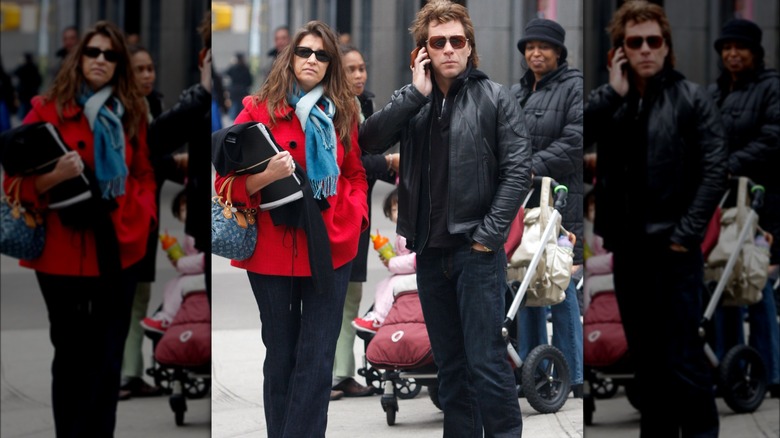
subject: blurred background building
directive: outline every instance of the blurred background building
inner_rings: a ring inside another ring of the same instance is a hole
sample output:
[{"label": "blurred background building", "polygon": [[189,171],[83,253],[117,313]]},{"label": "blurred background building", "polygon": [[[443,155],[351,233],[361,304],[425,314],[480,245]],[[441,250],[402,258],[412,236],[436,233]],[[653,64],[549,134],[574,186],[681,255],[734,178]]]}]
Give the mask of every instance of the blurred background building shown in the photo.
[{"label": "blurred background building", "polygon": [[[236,52],[246,53],[256,82],[252,88],[254,92],[262,83],[261,71],[271,63],[268,53],[274,46],[273,36],[276,28],[288,24],[292,35],[298,27],[313,19],[325,21],[341,34],[349,33],[352,44],[362,51],[368,65],[368,89],[376,94],[375,102],[378,108],[387,103],[393,91],[410,82],[409,55],[413,48],[413,42],[408,30],[417,12],[427,0],[233,0],[212,2],[214,22],[214,63],[218,71],[223,72],[233,63]],[[458,2],[467,6],[476,31],[476,45],[480,60],[480,68],[495,81],[509,85],[518,81],[522,74],[516,42],[521,37],[525,25],[531,18],[544,17],[557,21],[567,30],[566,40],[570,65],[582,69],[583,49],[582,33],[583,19],[582,0],[463,0]]]},{"label": "blurred background building", "polygon": [[202,46],[201,38],[197,32],[197,27],[211,4],[208,0],[15,0],[0,2],[2,17],[0,21],[1,51],[3,66],[6,72],[11,72],[22,61],[24,52],[32,52],[43,77],[42,92],[48,89],[60,60],[54,55],[62,46],[61,35],[68,26],[76,26],[82,36],[94,22],[103,19],[110,20],[125,30],[127,35],[136,34],[139,42],[150,51],[157,68],[157,90],[163,93],[166,109],[176,102],[181,91],[190,85],[199,81],[197,54]]}]

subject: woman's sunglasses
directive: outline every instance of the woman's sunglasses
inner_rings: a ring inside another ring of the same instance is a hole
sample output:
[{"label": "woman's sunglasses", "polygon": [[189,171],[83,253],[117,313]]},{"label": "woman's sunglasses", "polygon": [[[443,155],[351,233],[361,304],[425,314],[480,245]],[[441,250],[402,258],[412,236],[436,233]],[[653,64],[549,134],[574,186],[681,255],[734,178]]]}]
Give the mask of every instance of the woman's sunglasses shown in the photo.
[{"label": "woman's sunglasses", "polygon": [[465,47],[468,40],[465,36],[452,36],[448,37],[444,36],[433,36],[435,37],[430,37],[427,41],[432,48],[440,50],[444,48],[448,39],[453,49],[461,49]]},{"label": "woman's sunglasses", "polygon": [[641,48],[645,41],[650,49],[656,49],[660,48],[663,44],[664,40],[662,36],[650,36],[646,37],[638,36],[633,36],[625,39],[625,46],[633,50],[636,50]]},{"label": "woman's sunglasses", "polygon": [[317,61],[324,62],[330,62],[331,58],[329,54],[324,50],[319,50],[315,51],[307,47],[297,46],[294,50],[294,54],[299,57],[307,59],[314,53]]},{"label": "woman's sunglasses", "polygon": [[86,47],[83,52],[84,55],[90,58],[98,58],[102,53],[106,62],[116,63],[119,59],[119,53],[113,50],[102,50],[96,47]]}]

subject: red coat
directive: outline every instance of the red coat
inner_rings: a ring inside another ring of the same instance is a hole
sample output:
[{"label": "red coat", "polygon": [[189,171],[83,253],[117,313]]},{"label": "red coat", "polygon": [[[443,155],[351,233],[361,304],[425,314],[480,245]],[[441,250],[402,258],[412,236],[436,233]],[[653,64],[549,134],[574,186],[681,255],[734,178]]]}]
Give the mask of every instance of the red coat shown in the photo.
[{"label": "red coat", "polygon": [[[126,182],[124,195],[117,198],[118,207],[110,213],[118,239],[122,267],[126,268],[137,262],[144,256],[151,222],[156,220],[155,192],[156,184],[152,167],[149,160],[149,152],[146,142],[146,123],[143,119],[134,149],[126,135],[125,158],[129,172]],[[77,231],[62,225],[57,210],[45,209],[46,241],[42,255],[37,259],[29,261],[21,260],[20,265],[42,272],[56,275],[93,276],[99,275],[94,234],[92,231]],[[63,110],[63,120],[59,121],[54,102],[44,103],[40,96],[32,100],[32,109],[22,123],[32,123],[40,121],[50,122],[58,128],[66,144],[79,153],[86,166],[94,169],[93,134],[80,106],[71,106]],[[36,194],[33,178],[24,178],[22,182],[21,195],[22,200],[39,208],[45,208],[49,198],[45,193],[40,197]],[[4,183],[7,187],[10,179],[6,176]]]},{"label": "red coat", "polygon": [[[331,207],[321,212],[328,233],[334,270],[354,259],[357,253],[360,233],[368,227],[367,184],[365,172],[360,157],[360,150],[357,142],[358,134],[356,122],[351,135],[351,147],[348,154],[339,139],[337,147],[337,163],[340,169],[336,195],[327,198]],[[258,242],[252,257],[242,261],[231,261],[232,265],[257,273],[268,275],[301,276],[311,276],[306,236],[303,230],[298,229],[296,239],[286,232],[286,226],[274,226],[269,211],[264,211],[257,214]],[[292,107],[287,107],[276,114],[277,124],[270,131],[281,147],[290,152],[298,165],[306,167],[305,135]],[[265,103],[255,104],[253,97],[249,96],[243,100],[245,109],[236,117],[235,124],[256,121],[270,126],[269,114]],[[257,208],[260,203],[260,192],[250,198],[246,191],[246,176],[240,176],[234,180],[232,194],[233,203],[241,203]],[[219,188],[225,176],[216,175],[215,192]]]}]

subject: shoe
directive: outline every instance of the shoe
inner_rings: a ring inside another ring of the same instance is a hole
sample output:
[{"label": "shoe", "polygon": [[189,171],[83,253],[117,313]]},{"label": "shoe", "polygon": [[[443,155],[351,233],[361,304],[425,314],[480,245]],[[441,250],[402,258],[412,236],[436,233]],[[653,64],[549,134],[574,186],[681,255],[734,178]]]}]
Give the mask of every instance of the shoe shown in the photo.
[{"label": "shoe", "polygon": [[331,390],[330,397],[330,401],[342,399],[341,398],[344,396],[344,392],[343,391],[335,390]]},{"label": "shoe", "polygon": [[365,332],[370,333],[376,333],[380,326],[375,320],[371,319],[366,319],[358,317],[353,320],[351,324],[356,330]]},{"label": "shoe", "polygon": [[[125,400],[132,397],[150,397],[159,396],[163,394],[162,388],[156,386],[152,386],[147,383],[140,377],[133,377],[126,384],[120,387],[120,399]],[[128,398],[121,398],[124,396]]]},{"label": "shoe", "polygon": [[374,392],[374,387],[364,386],[360,384],[351,377],[348,377],[340,382],[340,383],[332,387],[333,390],[339,391],[343,391],[345,397],[362,397],[372,395]]},{"label": "shoe", "polygon": [[571,385],[571,390],[574,398],[577,398],[582,399],[584,394],[584,385],[582,384],[573,384],[575,385]]},{"label": "shoe", "polygon": [[120,389],[119,392],[118,400],[121,401],[128,400],[131,398],[132,392],[128,389]]},{"label": "shoe", "polygon": [[163,334],[166,332],[170,325],[168,321],[160,319],[155,319],[150,317],[146,317],[140,321],[140,325],[146,330],[154,332]]}]

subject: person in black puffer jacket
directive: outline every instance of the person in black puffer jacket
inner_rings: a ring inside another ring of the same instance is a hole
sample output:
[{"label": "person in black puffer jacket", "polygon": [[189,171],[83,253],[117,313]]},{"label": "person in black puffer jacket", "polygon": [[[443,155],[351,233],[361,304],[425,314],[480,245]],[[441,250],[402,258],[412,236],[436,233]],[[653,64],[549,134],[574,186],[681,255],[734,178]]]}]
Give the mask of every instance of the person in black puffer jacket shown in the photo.
[{"label": "person in black puffer jacket", "polygon": [[[564,354],[570,373],[573,395],[581,397],[583,380],[583,332],[576,285],[582,274],[583,256],[583,113],[583,75],[579,70],[569,67],[566,61],[567,50],[564,44],[565,30],[556,22],[546,19],[533,19],[526,25],[525,34],[518,42],[517,46],[528,69],[520,81],[511,88],[512,95],[516,97],[524,111],[525,120],[532,146],[532,175],[537,176],[548,176],[569,189],[566,206],[562,210],[562,226],[576,236],[573,258],[573,276],[567,289],[565,301],[551,307],[553,330],[552,344]],[[547,344],[548,340],[544,307],[522,307],[518,319],[519,355],[524,359],[530,350],[539,345]],[[539,206],[538,189],[527,203],[526,208]]]},{"label": "person in black puffer jacket", "polygon": [[[761,42],[762,31],[754,22],[741,19],[734,19],[726,23],[714,45],[715,50],[721,57],[723,70],[716,83],[709,85],[709,92],[720,109],[729,147],[728,171],[733,176],[745,176],[766,189],[763,206],[758,210],[760,226],[774,237],[771,247],[770,265],[770,277],[763,291],[761,302],[748,306],[750,329],[749,344],[757,349],[763,357],[769,377],[770,390],[775,397],[780,393],[780,326],[776,323],[777,311],[772,284],[777,278],[780,261],[780,175],[777,171],[777,165],[780,161],[780,75],[775,69],[767,69],[764,64],[764,52]],[[722,353],[732,346],[743,342],[743,309],[731,307],[717,309],[724,314]]]},{"label": "person in black puffer jacket", "polygon": [[[698,327],[704,312],[704,265],[701,247],[706,229],[726,188],[728,151],[723,134],[720,113],[705,88],[687,80],[675,70],[670,24],[662,7],[643,0],[624,2],[612,18],[609,28],[613,49],[609,68],[609,82],[591,92],[585,106],[585,144],[597,143],[597,156],[595,232],[604,238],[604,247],[613,253],[614,286],[627,343],[630,364],[635,370],[636,393],[641,401],[640,434],[644,437],[687,436],[716,437],[720,427],[714,392],[713,372],[704,351],[704,340],[698,336]],[[675,395],[662,404],[649,402],[662,388],[673,389]],[[638,254],[653,262],[649,265],[639,262]]]}]

